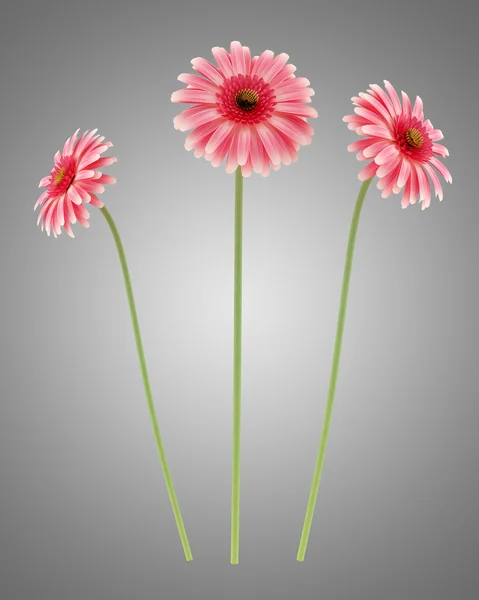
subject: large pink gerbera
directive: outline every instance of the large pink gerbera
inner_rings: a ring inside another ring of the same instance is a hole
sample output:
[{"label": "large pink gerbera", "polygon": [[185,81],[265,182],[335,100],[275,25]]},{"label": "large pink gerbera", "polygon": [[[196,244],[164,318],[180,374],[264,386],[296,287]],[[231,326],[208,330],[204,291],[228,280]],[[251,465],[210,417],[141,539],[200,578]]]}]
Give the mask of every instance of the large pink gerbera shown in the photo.
[{"label": "large pink gerbera", "polygon": [[392,193],[399,194],[403,189],[402,206],[404,208],[420,199],[423,209],[429,207],[431,199],[431,189],[434,188],[435,193],[441,201],[443,197],[442,187],[435,169],[442,175],[447,182],[452,183],[451,173],[437,158],[449,156],[448,149],[436,142],[443,138],[442,132],[434,128],[429,120],[424,120],[422,100],[417,96],[413,109],[408,95],[402,92],[402,105],[395,89],[389,82],[385,81],[386,93],[379,85],[371,85],[367,92],[352,98],[355,114],[346,116],[342,119],[348,123],[348,127],[366,138],[349,145],[347,150],[356,152],[359,160],[373,159],[358,175],[359,179],[364,181],[377,175],[379,179],[377,187],[382,190],[382,197],[387,197]]},{"label": "large pink gerbera", "polygon": [[212,52],[218,67],[203,58],[196,58],[191,61],[193,67],[200,75],[182,74],[177,78],[188,86],[172,94],[171,101],[193,105],[174,119],[174,127],[181,131],[194,130],[187,136],[185,146],[188,151],[193,149],[196,157],[204,157],[217,167],[226,159],[226,171],[232,173],[241,165],[242,174],[248,177],[252,171],[265,176],[269,173],[270,165],[276,170],[297,160],[297,151],[301,145],[311,144],[313,129],[306,119],[318,117],[316,110],[305,104],[311,102],[311,97],[314,93],[306,78],[293,75],[297,67],[287,63],[289,56],[283,53],[276,56],[268,49],[260,55],[251,58],[249,49],[236,41],[231,43],[230,54],[224,48],[214,47]]},{"label": "large pink gerbera", "polygon": [[88,219],[89,214],[84,204],[89,204],[99,208],[103,208],[103,202],[95,195],[104,192],[103,184],[115,184],[115,178],[101,173],[98,169],[118,161],[115,157],[99,157],[102,153],[112,146],[112,142],[104,142],[104,138],[96,134],[96,129],[90,132],[86,131],[77,142],[78,130],[65,143],[62,153],[58,151],[54,158],[54,166],[50,174],[40,181],[39,187],[45,187],[46,191],[37,199],[34,209],[41,205],[37,223],[50,235],[50,229],[55,237],[60,234],[62,226],[69,236],[74,237],[70,224],[78,222],[85,227],[89,227]]}]

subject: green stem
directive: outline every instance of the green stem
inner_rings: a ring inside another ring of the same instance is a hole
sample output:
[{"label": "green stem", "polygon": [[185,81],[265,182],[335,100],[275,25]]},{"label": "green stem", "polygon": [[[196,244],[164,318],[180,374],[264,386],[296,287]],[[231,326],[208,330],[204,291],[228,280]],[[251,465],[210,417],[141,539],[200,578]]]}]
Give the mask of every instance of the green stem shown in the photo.
[{"label": "green stem", "polygon": [[141,336],[132,287],[127,263],[125,254],[118,230],[106,206],[100,209],[106,220],[111,230],[117,249],[123,274],[136,344],[147,403],[152,424],[157,447],[169,496],[181,541],[187,562],[192,560],[192,555],[173,484],[172,478],[169,469],[163,444],[161,437],[151,390]]},{"label": "green stem", "polygon": [[240,446],[241,424],[241,356],[242,334],[242,231],[243,209],[243,179],[241,167],[237,168],[235,180],[235,222],[234,265],[234,338],[233,383],[233,429],[232,452],[232,494],[231,517],[231,564],[239,564],[239,529],[240,507]]},{"label": "green stem", "polygon": [[361,212],[365,197],[372,180],[372,178],[363,183],[358,194],[351,225],[346,255],[338,319],[328,394],[326,408],[313,478],[310,494],[297,556],[297,561],[304,561],[320,483],[331,421],[338,373],[344,328],[350,280],[356,236]]}]

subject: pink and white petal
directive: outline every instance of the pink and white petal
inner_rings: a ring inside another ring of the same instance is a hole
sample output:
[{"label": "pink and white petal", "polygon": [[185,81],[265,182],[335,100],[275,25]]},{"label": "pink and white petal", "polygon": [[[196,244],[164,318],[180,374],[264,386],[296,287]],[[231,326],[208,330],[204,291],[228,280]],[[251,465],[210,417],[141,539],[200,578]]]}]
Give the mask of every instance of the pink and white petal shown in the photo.
[{"label": "pink and white petal", "polygon": [[[81,187],[88,192],[101,193],[103,193],[105,190],[104,186],[96,183],[91,180],[82,180],[82,181],[78,183],[77,188]],[[70,189],[74,188],[72,186]]]},{"label": "pink and white petal", "polygon": [[216,128],[208,142],[204,150],[209,154],[213,153],[220,144],[228,137],[235,127],[236,124],[234,122],[226,120],[220,126]]},{"label": "pink and white petal", "polygon": [[184,147],[189,151],[193,149],[200,140],[207,136],[211,135],[220,127],[222,123],[227,121],[222,117],[212,121],[204,124],[196,128],[186,137]]},{"label": "pink and white petal", "polygon": [[361,170],[358,174],[358,179],[361,181],[365,181],[375,176],[377,172],[378,168],[378,165],[373,161],[372,161]]},{"label": "pink and white petal", "polygon": [[259,57],[255,63],[252,68],[252,76],[256,75],[260,78],[264,76],[269,69],[270,69],[273,62],[274,57],[274,53],[269,50],[265,50]]},{"label": "pink and white petal", "polygon": [[384,128],[385,124],[385,121],[383,117],[375,112],[360,106],[357,106],[354,110],[355,113],[362,117],[366,119],[369,123],[378,125]]},{"label": "pink and white petal", "polygon": [[251,57],[250,48],[246,46],[243,46],[243,52],[245,68],[245,72],[246,74],[250,74],[251,70]]},{"label": "pink and white petal", "polygon": [[95,180],[97,181],[95,182],[102,184],[115,184],[116,182],[116,178],[106,174],[101,174],[101,176]]},{"label": "pink and white petal", "polygon": [[246,73],[244,56],[242,44],[237,41],[232,41],[230,45],[230,54],[232,67],[235,75],[244,75],[248,73]]},{"label": "pink and white petal", "polygon": [[64,229],[66,233],[69,237],[73,238],[75,237],[72,230],[69,222],[66,222],[64,225]]},{"label": "pink and white petal", "polygon": [[[305,131],[304,127],[298,124],[298,120],[294,121],[293,119],[277,114],[273,114],[269,121],[270,125],[274,127],[284,135],[296,141],[302,145],[307,145],[311,143],[311,138],[308,134],[309,130]],[[304,121],[302,121],[303,125]]]},{"label": "pink and white petal", "polygon": [[390,98],[386,93],[379,85],[375,84],[370,84],[370,91],[371,95],[380,101],[385,107],[388,111],[392,118],[396,116],[395,108]]},{"label": "pink and white petal", "polygon": [[226,173],[234,173],[239,165],[238,164],[237,151],[238,147],[239,127],[234,132],[229,149],[226,161]]},{"label": "pink and white petal", "polygon": [[81,155],[91,142],[92,139],[95,135],[98,130],[96,129],[95,129],[89,132],[87,130],[82,136],[79,141],[75,149],[75,153],[78,155]]},{"label": "pink and white petal", "polygon": [[365,157],[369,159],[375,157],[382,151],[392,143],[388,140],[379,140],[376,138],[368,138],[369,145],[363,149],[363,153]]},{"label": "pink and white petal", "polygon": [[423,110],[423,104],[422,99],[418,96],[417,95],[412,113],[412,116],[416,118],[421,121],[423,121],[424,117]]},{"label": "pink and white petal", "polygon": [[276,94],[276,100],[279,102],[311,102],[311,98],[315,93],[312,88],[297,88],[290,91],[281,91]]},{"label": "pink and white petal", "polygon": [[430,185],[426,175],[420,164],[415,164],[415,168],[418,181],[419,185],[419,190],[420,200],[427,203],[430,198]]},{"label": "pink and white petal", "polygon": [[37,226],[41,220],[44,220],[45,215],[49,208],[58,201],[58,197],[50,197],[43,205],[40,210],[39,213],[37,221]]},{"label": "pink and white petal", "polygon": [[38,206],[42,204],[48,197],[49,195],[48,191],[44,191],[37,200],[34,207],[34,210],[36,210]]},{"label": "pink and white petal", "polygon": [[65,197],[65,204],[64,202],[65,209],[66,221],[72,223],[72,224],[76,223],[76,217],[74,209],[72,204],[68,197]]},{"label": "pink and white petal", "polygon": [[388,163],[393,159],[397,157],[400,153],[397,147],[393,144],[389,144],[376,155],[374,160],[378,165],[382,165]]},{"label": "pink and white petal", "polygon": [[424,163],[424,167],[430,178],[433,184],[436,196],[437,196],[441,202],[443,198],[443,191],[442,186],[436,172],[432,169],[428,163]]},{"label": "pink and white petal", "polygon": [[384,81],[385,87],[391,99],[395,112],[396,115],[400,115],[402,113],[402,109],[400,101],[396,91],[389,81],[385,80]]},{"label": "pink and white petal", "polygon": [[224,77],[222,73],[211,63],[205,59],[200,57],[192,59],[191,63],[196,71],[217,85],[221,85],[224,81]]},{"label": "pink and white petal", "polygon": [[280,102],[274,108],[274,113],[292,114],[298,116],[303,116],[309,118],[315,118],[319,116],[317,112],[314,108],[298,103],[294,102],[290,103]]},{"label": "pink and white petal", "polygon": [[284,68],[286,64],[289,59],[289,55],[285,53],[279,53],[273,60],[269,67],[262,76],[265,82],[268,83],[278,75]]},{"label": "pink and white petal", "polygon": [[381,115],[386,123],[391,124],[391,116],[389,112],[383,104],[376,99],[373,95],[362,92],[359,94],[359,98],[355,98],[356,102],[354,103],[359,106],[363,106],[377,112],[377,114]]},{"label": "pink and white petal", "polygon": [[216,96],[211,93],[200,90],[186,88],[173,92],[171,97],[171,101],[173,102],[189,104],[216,104]]},{"label": "pink and white petal", "polygon": [[[401,166],[397,181],[397,187],[400,189],[404,187],[409,178],[411,170],[411,166],[408,159],[406,157],[402,157]],[[397,193],[399,192],[394,192]]]},{"label": "pink and white petal", "polygon": [[65,156],[71,155],[79,132],[81,130],[77,129],[75,133],[65,142],[62,154]]},{"label": "pink and white petal", "polygon": [[233,136],[231,136],[228,138],[218,147],[216,149],[212,154],[206,154],[205,157],[206,159],[211,161],[212,166],[216,167],[220,166],[229,150]]},{"label": "pink and white petal", "polygon": [[[278,74],[268,83],[273,88],[283,81],[295,79],[294,75],[293,75],[297,68],[289,62],[284,68],[280,70]],[[269,173],[269,168],[268,171]]]},{"label": "pink and white petal", "polygon": [[389,130],[382,126],[369,124],[366,124],[361,127],[362,134],[376,137],[384,139],[392,140],[391,134]]},{"label": "pink and white petal", "polygon": [[404,113],[408,119],[411,117],[412,113],[411,104],[409,96],[403,91],[400,93],[402,94],[402,98],[403,110]]},{"label": "pink and white petal", "polygon": [[82,196],[78,190],[81,189],[79,185],[73,185],[68,188],[68,189],[66,193],[70,201],[75,205],[79,205],[83,203],[83,199]]},{"label": "pink and white petal", "polygon": [[207,79],[203,77],[193,74],[185,73],[181,73],[177,79],[181,82],[186,84],[192,88],[214,94],[218,91],[218,86]]},{"label": "pink and white petal", "polygon": [[95,177],[95,172],[94,170],[90,170],[82,169],[84,170],[79,170],[75,176],[75,180],[78,181],[80,180],[91,179]]},{"label": "pink and white petal", "polygon": [[217,119],[221,116],[216,107],[200,105],[188,108],[180,114],[175,117],[173,121],[175,129],[182,131],[187,131],[195,128]]},{"label": "pink and white petal", "polygon": [[104,203],[94,194],[90,194],[90,205],[101,209],[104,205]]},{"label": "pink and white petal", "polygon": [[251,132],[250,149],[250,154],[254,172],[258,174],[261,174],[264,168],[264,159],[263,146],[255,127]]},{"label": "pink and white petal", "polygon": [[251,159],[248,159],[248,160],[245,165],[242,166],[242,173],[243,177],[249,177],[251,174],[253,170],[252,168],[252,164]]},{"label": "pink and white petal", "polygon": [[432,151],[442,157],[446,157],[450,155],[446,147],[440,144],[437,144],[433,143],[432,146]]},{"label": "pink and white petal", "polygon": [[280,148],[275,137],[269,127],[264,123],[260,123],[262,124],[257,125],[256,130],[264,147],[269,158],[272,164],[276,164],[277,165],[281,163],[281,155]]},{"label": "pink and white petal", "polygon": [[400,167],[402,161],[402,157],[399,155],[395,157],[391,157],[389,161],[379,166],[377,173],[378,178],[383,178],[393,171]]},{"label": "pink and white petal", "polygon": [[50,185],[51,181],[51,175],[49,175],[47,176],[42,178],[38,186],[39,188],[42,187],[47,187]]},{"label": "pink and white petal", "polygon": [[244,166],[248,160],[250,149],[251,140],[250,127],[248,126],[239,127],[238,146],[237,154],[238,158],[238,163],[240,166]]},{"label": "pink and white petal", "polygon": [[212,48],[212,53],[218,65],[220,70],[225,77],[231,77],[235,74],[232,65],[231,58],[228,52],[223,48],[217,47]]},{"label": "pink and white petal", "polygon": [[407,208],[410,204],[411,181],[411,178],[410,177],[406,183],[403,193],[401,201],[401,206],[403,209]]},{"label": "pink and white petal", "polygon": [[105,158],[101,158],[89,165],[90,169],[94,170],[97,169],[110,165],[117,162],[119,160],[115,157],[103,157]]},{"label": "pink and white petal", "polygon": [[448,183],[452,183],[452,177],[448,169],[437,159],[433,156],[429,161],[432,166],[435,167]]}]

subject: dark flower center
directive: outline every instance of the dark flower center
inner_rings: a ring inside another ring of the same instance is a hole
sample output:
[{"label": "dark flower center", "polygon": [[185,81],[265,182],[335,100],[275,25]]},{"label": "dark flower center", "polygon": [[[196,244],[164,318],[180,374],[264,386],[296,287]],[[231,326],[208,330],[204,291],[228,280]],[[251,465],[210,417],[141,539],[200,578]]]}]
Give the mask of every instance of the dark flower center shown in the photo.
[{"label": "dark flower center", "polygon": [[424,140],[423,136],[417,128],[411,128],[406,131],[405,136],[405,140],[408,145],[413,148],[420,148],[423,144]]},{"label": "dark flower center", "polygon": [[55,185],[59,185],[63,180],[66,174],[66,169],[65,167],[61,167],[57,172],[55,175],[53,182]]},{"label": "dark flower center", "polygon": [[249,88],[245,88],[238,91],[235,96],[235,101],[237,106],[242,110],[248,112],[254,109],[257,104],[259,100],[259,94],[255,91]]}]

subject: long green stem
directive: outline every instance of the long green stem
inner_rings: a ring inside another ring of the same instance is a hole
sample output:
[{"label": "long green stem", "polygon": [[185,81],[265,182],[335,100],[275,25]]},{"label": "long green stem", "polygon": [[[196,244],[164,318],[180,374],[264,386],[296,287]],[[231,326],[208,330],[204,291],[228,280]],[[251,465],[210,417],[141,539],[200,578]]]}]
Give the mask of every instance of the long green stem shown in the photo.
[{"label": "long green stem", "polygon": [[122,269],[131,317],[145,393],[159,456],[168,492],[174,515],[186,559],[188,561],[192,560],[192,555],[173,484],[172,478],[169,469],[158,423],[149,380],[139,324],[129,272],[125,254],[118,230],[107,208],[103,207],[101,211],[105,218],[111,230],[117,249]]},{"label": "long green stem", "polygon": [[241,167],[237,168],[235,182],[235,232],[234,255],[234,345],[233,378],[233,429],[232,452],[232,494],[231,517],[231,564],[239,564],[239,533],[240,511],[240,449],[241,427],[241,358],[242,336],[242,232],[243,210],[243,179]]},{"label": "long green stem", "polygon": [[300,562],[304,561],[306,551],[318,493],[325,456],[332,415],[340,359],[351,273],[356,236],[361,212],[365,197],[372,180],[372,178],[362,183],[357,199],[354,211],[350,230],[345,263],[339,311],[328,394],[326,408],[313,478],[300,542],[297,557]]}]

